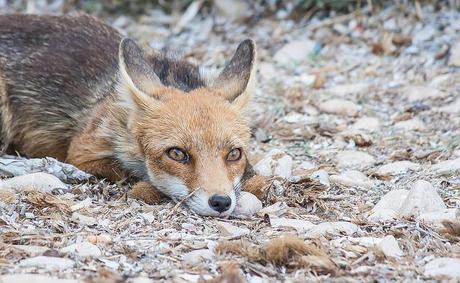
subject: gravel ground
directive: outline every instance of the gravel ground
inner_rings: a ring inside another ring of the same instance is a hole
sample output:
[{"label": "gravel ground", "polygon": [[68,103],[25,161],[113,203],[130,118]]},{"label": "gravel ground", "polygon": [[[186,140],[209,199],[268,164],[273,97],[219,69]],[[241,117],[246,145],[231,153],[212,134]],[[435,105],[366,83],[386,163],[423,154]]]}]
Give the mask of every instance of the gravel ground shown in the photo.
[{"label": "gravel ground", "polygon": [[223,66],[241,40],[251,36],[258,45],[259,69],[251,116],[254,132],[251,158],[260,175],[273,175],[264,200],[265,208],[250,219],[218,219],[198,216],[186,209],[167,202],[152,206],[126,198],[127,184],[110,184],[103,181],[93,181],[50,190],[32,191],[21,188],[8,189],[4,180],[0,185],[0,282],[144,282],[161,281],[184,282],[281,282],[330,281],[335,282],[376,281],[434,281],[438,279],[460,280],[460,224],[458,217],[460,196],[460,13],[453,8],[425,6],[393,6],[373,12],[365,7],[358,13],[297,21],[289,20],[289,10],[280,10],[275,15],[250,17],[242,1],[228,1],[240,9],[219,8],[217,4],[210,12],[198,13],[201,1],[194,2],[185,14],[169,15],[155,9],[136,19],[124,16],[105,19],[124,33],[146,45],[182,55],[209,68]]}]

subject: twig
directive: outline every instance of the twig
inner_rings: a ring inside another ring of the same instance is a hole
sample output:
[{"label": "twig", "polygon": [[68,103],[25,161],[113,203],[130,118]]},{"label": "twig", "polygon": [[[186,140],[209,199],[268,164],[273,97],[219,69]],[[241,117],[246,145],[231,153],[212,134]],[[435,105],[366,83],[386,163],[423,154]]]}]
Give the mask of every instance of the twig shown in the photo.
[{"label": "twig", "polygon": [[184,198],[177,203],[166,216],[165,219],[167,219],[175,213],[179,206],[180,206],[187,200],[192,196],[194,195],[197,190],[195,190],[190,193]]}]

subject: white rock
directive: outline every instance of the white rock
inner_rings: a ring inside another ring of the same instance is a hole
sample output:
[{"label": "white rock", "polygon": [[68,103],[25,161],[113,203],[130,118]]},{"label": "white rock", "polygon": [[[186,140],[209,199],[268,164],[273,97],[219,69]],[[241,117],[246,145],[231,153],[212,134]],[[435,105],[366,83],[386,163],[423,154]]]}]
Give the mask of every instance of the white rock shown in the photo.
[{"label": "white rock", "polygon": [[84,215],[77,212],[73,212],[75,213],[72,213],[71,219],[76,223],[86,226],[92,226],[97,224],[97,220],[93,217]]},{"label": "white rock", "polygon": [[366,175],[359,171],[353,170],[348,170],[339,175],[334,175],[330,176],[330,181],[333,183],[341,185],[348,187],[359,187],[369,189],[373,187],[374,185],[374,181],[370,180]]},{"label": "white rock", "polygon": [[236,207],[232,213],[233,216],[244,218],[249,217],[255,214],[262,209],[262,202],[254,195],[248,192],[241,192],[239,197],[237,201]]},{"label": "white rock", "polygon": [[428,182],[423,180],[419,180],[414,183],[402,205],[398,211],[398,215],[401,217],[406,217],[417,216],[421,214],[431,212],[438,211],[446,209],[446,206],[434,187]]},{"label": "white rock", "polygon": [[410,171],[416,171],[420,169],[422,167],[418,164],[414,163],[410,161],[398,161],[390,163],[389,163],[382,166],[376,171],[376,174],[380,176],[393,176],[397,175],[404,174]]},{"label": "white rock", "polygon": [[300,232],[305,231],[315,226],[314,224],[309,221],[299,219],[279,218],[270,218],[270,222],[271,226],[275,228],[280,227],[291,227],[295,229]]},{"label": "white rock", "polygon": [[374,222],[384,222],[391,221],[397,218],[397,214],[395,210],[389,209],[373,209],[371,214],[369,215],[368,220]]},{"label": "white rock", "polygon": [[285,178],[289,178],[292,174],[292,170],[293,162],[292,157],[280,150],[275,149],[270,151],[267,155],[254,166],[254,170],[260,175],[265,176],[274,176],[272,175],[279,176]]},{"label": "white rock", "polygon": [[453,66],[460,67],[460,40],[459,40],[450,48],[451,52],[448,64],[451,66]]},{"label": "white rock", "polygon": [[410,86],[404,89],[404,94],[410,102],[414,102],[416,101],[434,98],[441,98],[445,97],[449,94],[446,92],[441,91],[433,87],[427,86],[417,85],[415,86]]},{"label": "white rock", "polygon": [[66,269],[73,267],[76,263],[72,260],[67,258],[52,257],[44,256],[36,256],[38,257],[28,258],[23,260],[19,262],[19,266],[24,267],[33,267],[45,269],[47,270],[52,269],[57,269],[61,270]]},{"label": "white rock", "polygon": [[422,222],[437,229],[441,229],[444,227],[442,223],[443,221],[448,220],[455,220],[458,218],[459,214],[459,210],[456,208],[451,208],[433,212],[424,213],[418,216],[416,219],[417,222]]},{"label": "white rock", "polygon": [[359,110],[357,105],[350,101],[341,99],[331,99],[320,103],[318,107],[320,111],[330,114],[332,114],[344,116],[355,116],[358,114]]},{"label": "white rock", "polygon": [[33,283],[79,283],[79,281],[78,280],[70,279],[60,279],[43,275],[35,274],[10,274],[8,275],[4,275],[0,276],[0,282],[5,283],[22,283],[26,282]]},{"label": "white rock", "polygon": [[300,165],[298,167],[299,169],[304,170],[310,170],[315,168],[316,166],[315,164],[310,161],[302,161]]},{"label": "white rock", "polygon": [[293,41],[285,45],[279,50],[275,53],[274,58],[275,62],[285,65],[286,64],[290,64],[299,63],[307,59],[309,55],[314,49],[315,45],[315,41],[305,40],[301,40],[299,41]]},{"label": "white rock", "polygon": [[341,221],[337,222],[324,222],[314,226],[307,230],[307,236],[315,238],[322,236],[331,235],[351,235],[359,231],[359,227],[355,224],[348,222]]},{"label": "white rock", "polygon": [[388,235],[382,239],[378,245],[378,246],[384,254],[386,257],[390,257],[395,258],[400,257],[404,255],[403,251],[400,248],[397,241],[396,240],[393,235]]},{"label": "white rock", "polygon": [[329,175],[327,171],[323,170],[318,170],[314,172],[313,172],[310,177],[313,179],[317,180],[322,184],[326,186],[330,186],[330,184]]},{"label": "white rock", "polygon": [[339,152],[336,157],[337,163],[338,166],[344,168],[363,168],[374,164],[375,162],[375,158],[369,154],[361,151],[356,151],[344,150],[346,151]]},{"label": "white rock", "polygon": [[17,191],[21,191],[32,190],[43,192],[50,192],[54,189],[66,189],[69,187],[61,181],[56,177],[52,175],[45,173],[34,173],[1,180],[0,183],[0,189],[12,189]]},{"label": "white rock", "polygon": [[206,261],[211,260],[215,257],[212,251],[208,249],[197,249],[199,250],[194,250],[187,253],[183,255],[183,260],[185,264],[190,266],[194,266]]},{"label": "white rock", "polygon": [[408,120],[402,121],[400,121],[394,124],[394,127],[397,129],[407,131],[422,131],[426,129],[426,127],[424,123],[420,120],[417,118],[413,118]]},{"label": "white rock", "polygon": [[13,249],[14,248],[27,253],[28,255],[33,257],[36,256],[40,255],[47,251],[49,249],[48,247],[31,245],[13,245]]},{"label": "white rock", "polygon": [[369,86],[365,83],[354,83],[356,84],[352,84],[338,85],[327,89],[327,92],[331,93],[332,95],[341,96],[345,96],[351,94],[359,94],[367,90]]},{"label": "white rock", "polygon": [[398,189],[390,191],[381,198],[379,202],[375,205],[370,214],[368,220],[375,222],[383,222],[390,221],[397,218],[397,213],[403,204],[410,191],[402,189]]},{"label": "white rock", "polygon": [[216,223],[218,229],[223,236],[238,237],[246,235],[250,233],[250,230],[247,228],[241,228],[226,222],[218,221],[214,222]]},{"label": "white rock", "polygon": [[363,117],[356,120],[356,122],[352,125],[353,129],[358,130],[362,130],[370,132],[373,132],[379,129],[380,125],[379,119],[372,117]]},{"label": "white rock", "polygon": [[89,242],[79,242],[81,243],[76,243],[61,249],[60,248],[60,252],[65,253],[76,254],[77,256],[84,257],[93,257],[91,256],[97,257],[102,255],[101,250],[95,245]]},{"label": "white rock", "polygon": [[458,159],[442,161],[432,166],[431,169],[433,171],[437,174],[441,175],[448,174],[454,174],[458,172],[460,172],[460,158],[456,158]]},{"label": "white rock", "polygon": [[442,258],[437,258],[431,261],[425,265],[424,271],[424,275],[428,277],[443,278],[460,279],[460,259],[456,258],[440,257]]}]

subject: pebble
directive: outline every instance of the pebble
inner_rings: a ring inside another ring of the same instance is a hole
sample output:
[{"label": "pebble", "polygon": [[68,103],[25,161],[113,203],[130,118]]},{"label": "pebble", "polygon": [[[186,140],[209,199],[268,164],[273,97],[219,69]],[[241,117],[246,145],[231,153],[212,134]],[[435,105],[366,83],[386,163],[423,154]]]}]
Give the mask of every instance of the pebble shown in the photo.
[{"label": "pebble", "polygon": [[318,107],[320,111],[330,114],[333,114],[343,116],[349,116],[353,117],[357,115],[359,111],[358,106],[354,103],[350,101],[341,99],[331,99],[320,103]]},{"label": "pebble", "polygon": [[448,63],[448,65],[458,67],[460,67],[460,40],[459,40],[450,48],[451,52]]},{"label": "pebble", "polygon": [[384,165],[377,169],[376,174],[380,176],[393,176],[403,174],[405,174],[410,171],[416,171],[420,169],[421,167],[420,165],[410,161],[397,161],[395,162],[389,163]]},{"label": "pebble", "polygon": [[422,131],[426,129],[426,128],[425,124],[419,119],[417,118],[413,118],[408,120],[396,122],[394,125],[395,128],[400,130],[409,131]]},{"label": "pebble", "polygon": [[413,102],[422,100],[440,98],[446,97],[449,94],[447,93],[439,90],[433,87],[420,85],[413,85],[415,86],[410,86],[404,89],[404,96],[407,97],[407,98],[409,102]]},{"label": "pebble", "polygon": [[311,228],[315,226],[312,222],[304,220],[299,219],[279,218],[270,218],[270,223],[273,228],[282,227],[291,227],[295,229],[300,232],[306,231]]},{"label": "pebble", "polygon": [[459,210],[456,208],[449,208],[451,209],[447,209],[431,212],[420,214],[416,219],[417,222],[422,222],[427,225],[431,226],[436,229],[442,229],[445,227],[442,223],[443,221],[448,220],[456,220],[459,216]]},{"label": "pebble", "polygon": [[44,173],[33,173],[31,174],[23,175],[3,180],[0,181],[0,189],[12,189],[18,191],[22,191],[33,190],[43,192],[50,192],[54,189],[66,189],[69,187],[61,181],[56,177],[50,174]]},{"label": "pebble", "polygon": [[233,216],[240,218],[245,218],[253,216],[255,214],[262,209],[262,202],[254,195],[248,192],[241,192],[237,201],[236,207],[232,213],[232,217]]},{"label": "pebble", "polygon": [[226,222],[218,221],[214,222],[216,223],[218,229],[223,236],[238,237],[246,235],[250,233],[250,230],[247,228],[241,228],[239,227]]},{"label": "pebble", "polygon": [[0,276],[0,282],[5,283],[21,283],[25,282],[36,283],[77,283],[80,281],[73,279],[62,279],[36,274],[10,274],[8,275],[4,275]]},{"label": "pebble", "polygon": [[402,205],[397,212],[400,217],[407,217],[418,216],[421,214],[425,213],[438,211],[446,209],[446,206],[434,187],[428,182],[423,180],[419,180],[414,183]]},{"label": "pebble", "polygon": [[330,181],[335,184],[342,185],[346,187],[359,187],[368,189],[372,188],[375,184],[374,181],[370,180],[366,175],[359,171],[353,170],[348,170],[339,175],[334,175],[330,176]]},{"label": "pebble", "polygon": [[396,258],[400,257],[404,255],[403,251],[400,248],[394,236],[390,235],[389,235],[385,237],[378,243],[378,246],[384,254],[387,257]]},{"label": "pebble", "polygon": [[326,91],[333,95],[338,96],[344,96],[352,94],[359,94],[364,92],[368,89],[369,85],[365,83],[353,83],[355,84],[350,84],[338,85],[327,89]]},{"label": "pebble", "polygon": [[336,157],[337,164],[339,167],[346,168],[363,168],[374,164],[375,162],[375,158],[366,152],[358,151],[344,150],[346,151],[339,152]]},{"label": "pebble", "polygon": [[353,235],[359,231],[359,227],[355,224],[348,222],[341,221],[337,222],[324,222],[314,226],[307,231],[307,237],[317,238],[322,236],[331,235]]},{"label": "pebble", "polygon": [[108,244],[112,242],[112,239],[110,235],[108,234],[102,234],[98,235],[89,235],[87,238],[88,241],[93,244],[104,244],[102,245]]},{"label": "pebble", "polygon": [[370,117],[363,117],[356,120],[356,122],[352,125],[353,129],[358,130],[362,130],[370,132],[373,132],[379,129],[380,125],[379,119],[378,118]]},{"label": "pebble", "polygon": [[424,275],[428,277],[433,277],[446,279],[447,278],[460,280],[460,259],[456,258],[440,257],[442,258],[437,258],[427,263],[424,268]]},{"label": "pebble", "polygon": [[184,254],[182,259],[186,265],[193,266],[195,266],[203,262],[212,260],[214,257],[214,255],[212,251],[208,249],[197,249],[199,250],[194,250]]},{"label": "pebble", "polygon": [[254,169],[259,175],[266,176],[274,176],[272,175],[279,176],[285,178],[289,178],[292,174],[292,170],[293,162],[292,157],[288,155],[283,151],[276,149],[269,152],[265,157],[254,165]]},{"label": "pebble", "polygon": [[456,174],[454,173],[460,172],[460,158],[456,158],[458,159],[442,161],[434,165],[432,165],[431,170],[435,173],[439,175],[452,174]]},{"label": "pebble", "polygon": [[38,256],[36,257],[28,258],[23,260],[19,262],[19,265],[23,267],[33,267],[45,269],[47,270],[52,269],[57,269],[61,270],[66,269],[73,267],[76,263],[72,260],[67,258],[54,257],[42,256]]},{"label": "pebble", "polygon": [[313,172],[310,177],[318,181],[322,184],[326,186],[330,186],[330,184],[329,175],[327,171],[323,170],[318,170],[314,172]]},{"label": "pebble", "polygon": [[97,220],[93,217],[84,215],[77,212],[73,212],[71,217],[72,221],[73,221],[84,226],[93,226],[97,224]]},{"label": "pebble", "polygon": [[92,257],[92,256],[96,257],[101,256],[102,253],[100,249],[95,245],[89,242],[79,242],[81,243],[76,243],[60,249],[60,252],[74,254],[81,257]]},{"label": "pebble", "polygon": [[292,41],[286,44],[279,50],[275,54],[273,58],[279,64],[286,65],[299,63],[308,59],[309,54],[314,50],[316,43],[310,40],[301,40],[297,41]]},{"label": "pebble", "polygon": [[370,216],[367,218],[371,221],[376,222],[384,222],[392,220],[397,217],[397,212],[403,204],[409,193],[409,191],[404,189],[397,189],[388,192],[382,197],[374,207],[371,212]]}]

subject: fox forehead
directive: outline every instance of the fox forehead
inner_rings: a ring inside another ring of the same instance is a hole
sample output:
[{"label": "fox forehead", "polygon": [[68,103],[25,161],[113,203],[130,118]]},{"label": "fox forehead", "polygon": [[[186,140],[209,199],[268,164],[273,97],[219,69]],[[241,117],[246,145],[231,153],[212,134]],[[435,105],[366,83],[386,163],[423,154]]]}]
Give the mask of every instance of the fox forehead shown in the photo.
[{"label": "fox forehead", "polygon": [[[147,108],[138,124],[142,129],[142,135],[146,140],[144,146],[150,146],[154,148],[161,148],[175,146],[180,146],[187,150],[192,150],[205,151],[212,150],[217,153],[219,150],[234,147],[246,147],[250,137],[250,130],[245,119],[240,111],[230,103],[213,91],[206,89],[198,89],[188,93],[182,92],[176,89],[166,88],[161,90],[160,101],[153,101]],[[155,143],[156,144],[150,144],[149,140]]]}]

